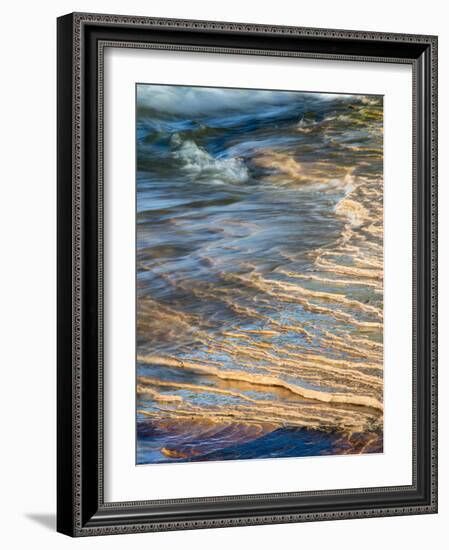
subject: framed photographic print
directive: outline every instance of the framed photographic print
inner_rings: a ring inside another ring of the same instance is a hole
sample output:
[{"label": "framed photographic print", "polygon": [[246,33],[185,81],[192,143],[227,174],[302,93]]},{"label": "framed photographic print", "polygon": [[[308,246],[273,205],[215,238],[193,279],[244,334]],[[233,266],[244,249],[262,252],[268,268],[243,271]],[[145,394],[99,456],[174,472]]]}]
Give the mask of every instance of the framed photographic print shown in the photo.
[{"label": "framed photographic print", "polygon": [[437,37],[78,13],[58,18],[58,532],[76,536],[428,513],[437,512],[437,231]]}]

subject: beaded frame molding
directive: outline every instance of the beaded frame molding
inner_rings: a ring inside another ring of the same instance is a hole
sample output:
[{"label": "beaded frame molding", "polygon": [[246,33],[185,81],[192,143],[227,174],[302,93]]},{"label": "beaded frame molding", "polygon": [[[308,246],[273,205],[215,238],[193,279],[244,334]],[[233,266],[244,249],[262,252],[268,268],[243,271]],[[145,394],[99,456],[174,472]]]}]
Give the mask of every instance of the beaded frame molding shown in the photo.
[{"label": "beaded frame molding", "polygon": [[[72,536],[81,536],[295,522],[430,513],[437,513],[437,37],[431,36],[188,20],[182,20],[98,14],[75,13],[58,18],[58,406],[58,458],[57,531]],[[356,489],[160,500],[129,502],[105,502],[103,490],[103,88],[103,59],[105,47],[158,49],[220,53],[224,55],[242,54],[411,64],[413,73],[413,319],[413,436],[413,480],[410,486],[379,487]]]}]

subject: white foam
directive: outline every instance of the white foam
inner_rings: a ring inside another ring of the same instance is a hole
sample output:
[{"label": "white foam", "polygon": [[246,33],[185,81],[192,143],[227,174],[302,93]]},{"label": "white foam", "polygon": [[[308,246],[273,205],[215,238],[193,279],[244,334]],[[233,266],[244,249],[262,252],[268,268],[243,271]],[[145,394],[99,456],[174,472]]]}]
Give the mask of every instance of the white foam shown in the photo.
[{"label": "white foam", "polygon": [[216,113],[221,113],[225,110],[230,110],[240,112],[244,110],[258,111],[262,106],[269,107],[276,105],[284,105],[301,97],[316,100],[330,101],[337,99],[352,99],[352,94],[321,93],[310,91],[288,91],[256,89],[238,89],[203,87],[138,84],[137,89],[138,104],[167,113],[189,116],[195,116]]},{"label": "white foam", "polygon": [[178,135],[173,135],[172,142],[179,147],[173,153],[173,157],[181,161],[182,165],[181,169],[190,179],[198,181],[223,183],[244,183],[248,178],[248,171],[245,165],[241,159],[235,157],[216,159],[205,150],[197,145],[194,141],[190,140],[181,141]]}]

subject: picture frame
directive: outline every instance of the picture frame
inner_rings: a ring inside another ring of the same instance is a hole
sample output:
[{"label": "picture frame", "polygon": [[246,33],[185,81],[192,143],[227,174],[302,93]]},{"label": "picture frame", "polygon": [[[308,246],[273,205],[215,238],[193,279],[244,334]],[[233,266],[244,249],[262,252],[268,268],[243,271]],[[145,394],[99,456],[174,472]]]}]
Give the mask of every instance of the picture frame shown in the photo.
[{"label": "picture frame", "polygon": [[[57,69],[58,91],[58,166],[58,261],[58,352],[57,531],[72,536],[82,536],[281,523],[431,513],[437,513],[437,36],[323,29],[81,13],[74,13],[58,18],[58,52]],[[103,339],[104,307],[104,238],[103,133],[104,49],[111,46],[122,48],[157,48],[169,51],[198,51],[234,55],[267,56],[275,60],[286,57],[408,65],[412,67],[413,153],[411,158],[413,195],[412,328],[412,484],[405,485],[217,496],[213,494],[198,498],[155,499],[150,490],[147,499],[106,502],[104,496],[104,343]]]}]

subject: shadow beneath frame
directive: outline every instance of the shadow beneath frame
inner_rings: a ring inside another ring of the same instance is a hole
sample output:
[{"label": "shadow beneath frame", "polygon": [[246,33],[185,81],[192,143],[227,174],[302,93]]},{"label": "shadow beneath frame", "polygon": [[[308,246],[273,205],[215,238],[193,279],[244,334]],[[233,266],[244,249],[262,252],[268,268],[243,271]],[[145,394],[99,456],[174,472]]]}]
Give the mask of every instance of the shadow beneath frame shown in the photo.
[{"label": "shadow beneath frame", "polygon": [[24,516],[32,521],[39,524],[47,529],[52,531],[56,531],[56,513],[28,513]]}]

